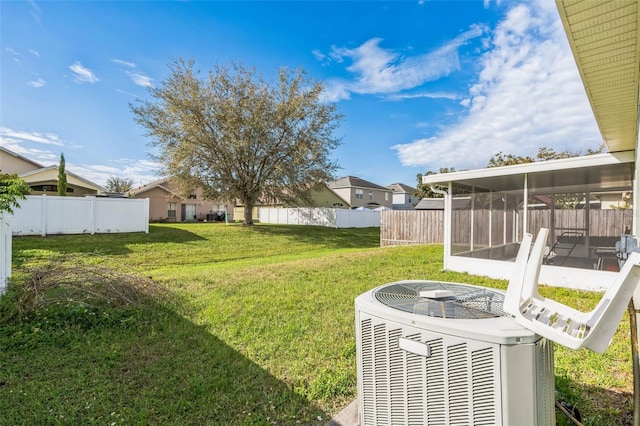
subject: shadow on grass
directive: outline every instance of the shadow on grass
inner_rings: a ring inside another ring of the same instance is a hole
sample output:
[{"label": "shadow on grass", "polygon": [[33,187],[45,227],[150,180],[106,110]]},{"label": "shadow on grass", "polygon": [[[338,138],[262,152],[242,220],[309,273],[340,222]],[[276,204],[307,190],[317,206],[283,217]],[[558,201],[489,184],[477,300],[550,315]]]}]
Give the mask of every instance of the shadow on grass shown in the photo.
[{"label": "shadow on grass", "polygon": [[[606,425],[615,426],[631,426],[633,422],[633,394],[621,392],[596,386],[586,386],[582,383],[578,383],[568,378],[556,376],[556,391],[558,400],[576,408],[580,413],[582,423],[586,426]],[[560,426],[569,426],[574,424],[556,408],[556,424]]]},{"label": "shadow on grass", "polygon": [[7,424],[218,424],[222,425],[281,424],[322,424],[328,420],[326,414],[295,392],[287,385],[201,327],[173,312],[163,308],[154,307],[143,310],[111,310],[104,312],[84,312],[69,314],[69,308],[57,314],[42,314],[24,323],[0,328],[0,409]]},{"label": "shadow on grass", "polygon": [[333,228],[317,226],[291,225],[281,225],[265,224],[250,227],[251,231],[258,233],[277,236],[283,236],[300,241],[316,244],[329,248],[335,249],[346,248],[374,248],[380,246],[380,227],[364,228]]},{"label": "shadow on grass", "polygon": [[[42,257],[42,253],[46,253],[45,258],[49,259],[57,255],[74,254],[91,254],[96,253],[106,255],[123,255],[131,252],[128,246],[132,244],[143,244],[170,243],[178,244],[204,240],[204,238],[188,230],[173,226],[167,226],[149,225],[149,233],[127,233],[97,234],[49,235],[45,237],[37,236],[16,236],[12,239],[14,263],[16,267],[20,267],[25,260],[36,257]],[[37,251],[30,251],[33,246],[38,247]]]}]

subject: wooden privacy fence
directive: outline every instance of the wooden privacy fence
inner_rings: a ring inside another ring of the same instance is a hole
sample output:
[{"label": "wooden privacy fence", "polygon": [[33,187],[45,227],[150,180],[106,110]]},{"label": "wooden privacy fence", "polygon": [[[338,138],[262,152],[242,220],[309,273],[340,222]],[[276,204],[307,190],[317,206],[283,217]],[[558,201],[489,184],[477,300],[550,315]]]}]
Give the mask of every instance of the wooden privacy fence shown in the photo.
[{"label": "wooden privacy fence", "polygon": [[380,227],[380,232],[381,246],[420,244],[441,243],[444,241],[444,212],[441,210],[386,210],[381,212]]},{"label": "wooden privacy fence", "polygon": [[[471,218],[474,222],[473,231],[474,243],[480,246],[497,245],[517,240],[520,233],[515,229],[522,226],[522,212],[515,213],[511,211],[494,210],[491,215],[487,209],[478,209],[471,214],[471,210],[454,210],[452,220],[452,244],[461,244],[468,243],[471,236]],[[393,210],[381,212],[381,246],[440,243],[444,243],[444,210]],[[615,210],[611,209],[591,210],[587,213],[586,209],[572,210],[560,210],[555,210],[555,222],[556,234],[560,235],[564,229],[586,229],[588,220],[589,235],[618,237],[631,228],[633,213],[632,209]],[[528,230],[535,234],[542,227],[551,228],[551,210],[529,210],[528,215]],[[489,243],[491,233],[491,245]]]}]

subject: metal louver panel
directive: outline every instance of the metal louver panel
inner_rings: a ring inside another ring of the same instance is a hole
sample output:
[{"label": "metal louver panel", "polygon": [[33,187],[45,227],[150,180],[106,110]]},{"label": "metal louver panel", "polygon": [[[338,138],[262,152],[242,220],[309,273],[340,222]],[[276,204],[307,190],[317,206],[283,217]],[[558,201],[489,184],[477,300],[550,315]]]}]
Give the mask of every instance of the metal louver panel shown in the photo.
[{"label": "metal louver panel", "polygon": [[[500,379],[499,346],[484,342],[476,342],[382,321],[378,318],[362,314],[358,324],[360,340],[358,350],[361,411],[363,425],[491,425],[500,424],[501,401],[499,397]],[[430,349],[430,356],[416,355],[399,347],[397,340],[401,337],[418,342],[426,342]]]},{"label": "metal louver panel", "polygon": [[494,354],[490,347],[489,348],[473,352],[472,357],[472,380],[475,385],[472,389],[474,405],[473,420],[473,424],[478,425],[492,425],[496,424],[496,416],[494,403],[497,397],[494,386],[492,386],[495,374],[494,367]]},{"label": "metal louver panel", "polygon": [[443,367],[444,363],[444,348],[442,339],[435,339],[431,344],[432,356],[426,360],[427,368],[426,375],[427,419],[429,424],[444,424],[446,417],[446,411],[447,407],[445,395],[446,384]]},{"label": "metal louver panel", "polygon": [[535,357],[536,361],[537,382],[538,400],[541,402],[537,405],[539,424],[548,424],[555,421],[555,410],[554,405],[556,396],[555,395],[554,357],[553,341],[543,339],[537,347],[538,352]]},{"label": "metal louver panel", "polygon": [[[371,319],[367,319],[362,322],[360,327],[361,335],[361,346],[362,350],[359,357],[359,361],[363,370],[370,372],[374,372],[373,365],[373,340]],[[362,377],[360,382],[363,389],[362,393],[368,396],[363,402],[361,408],[364,418],[364,424],[373,424],[375,417],[375,374],[367,374]]]},{"label": "metal louver panel", "polygon": [[469,406],[469,366],[467,360],[467,351],[466,344],[458,344],[447,348],[447,373],[449,404],[450,424],[455,425],[469,425],[470,422],[468,410]]}]

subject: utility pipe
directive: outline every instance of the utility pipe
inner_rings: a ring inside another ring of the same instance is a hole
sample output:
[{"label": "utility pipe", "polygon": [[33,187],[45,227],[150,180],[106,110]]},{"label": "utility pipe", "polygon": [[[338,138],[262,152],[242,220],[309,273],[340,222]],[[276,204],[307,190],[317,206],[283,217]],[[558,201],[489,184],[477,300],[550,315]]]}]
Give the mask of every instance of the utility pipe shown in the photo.
[{"label": "utility pipe", "polygon": [[444,270],[448,269],[449,258],[451,254],[451,244],[452,240],[451,235],[451,227],[452,205],[451,201],[452,183],[448,181],[448,191],[445,191],[432,184],[430,186],[431,190],[435,193],[442,195],[444,198],[445,209],[444,210],[444,247]]}]

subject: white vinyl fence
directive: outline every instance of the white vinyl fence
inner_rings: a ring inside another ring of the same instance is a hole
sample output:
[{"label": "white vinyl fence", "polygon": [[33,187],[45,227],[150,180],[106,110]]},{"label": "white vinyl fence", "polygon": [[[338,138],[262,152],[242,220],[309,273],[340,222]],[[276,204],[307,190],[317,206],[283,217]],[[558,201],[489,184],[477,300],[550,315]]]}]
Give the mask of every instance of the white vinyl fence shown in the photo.
[{"label": "white vinyl fence", "polygon": [[353,210],[329,208],[259,208],[259,219],[261,223],[282,224],[310,225],[341,228],[349,228],[380,227],[380,212],[368,210]]},{"label": "white vinyl fence", "polygon": [[40,196],[27,196],[26,200],[20,201],[20,208],[15,209],[11,222],[12,234],[16,236],[27,235],[78,234],[148,232],[149,212],[149,199],[52,196],[42,195]]},{"label": "white vinyl fence", "polygon": [[11,224],[7,215],[0,214],[0,295],[3,294],[6,289],[8,280],[11,276],[12,243]]}]

